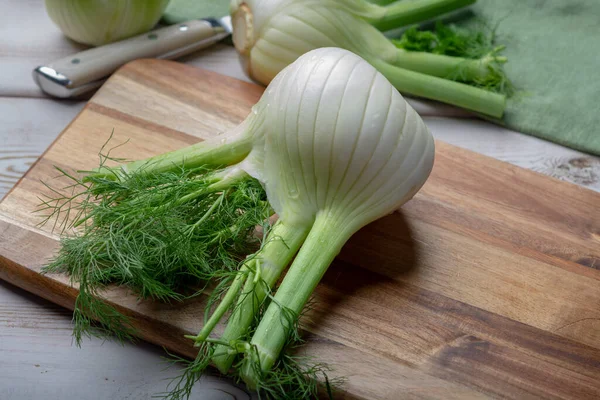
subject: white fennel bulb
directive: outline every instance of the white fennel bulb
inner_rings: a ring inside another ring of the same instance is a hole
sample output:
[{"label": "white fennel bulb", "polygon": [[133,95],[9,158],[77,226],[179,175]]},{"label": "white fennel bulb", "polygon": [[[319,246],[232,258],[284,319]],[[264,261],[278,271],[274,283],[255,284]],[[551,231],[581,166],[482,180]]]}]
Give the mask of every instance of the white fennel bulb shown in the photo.
[{"label": "white fennel bulb", "polygon": [[234,44],[250,77],[266,85],[282,70],[303,54],[311,50],[324,47],[340,47],[356,53],[377,68],[402,93],[441,101],[495,117],[501,117],[505,107],[505,96],[460,82],[471,83],[501,79],[499,64],[507,61],[494,53],[480,59],[468,59],[422,52],[408,51],[398,48],[379,30],[383,27],[402,26],[430,18],[438,13],[447,11],[473,3],[475,0],[426,0],[398,1],[386,6],[380,6],[364,0],[232,0],[231,5]]},{"label": "white fennel bulb", "polygon": [[367,22],[355,17],[367,16],[371,13],[377,13],[381,7],[363,1],[343,0],[233,0],[231,6],[232,23],[234,28],[233,39],[235,47],[244,58],[249,76],[266,85],[284,68],[303,54],[311,50],[323,47],[340,47],[361,55],[365,59],[378,56],[385,58],[394,58],[398,51],[391,42],[378,40],[381,33]]},{"label": "white fennel bulb", "polygon": [[97,46],[124,39],[147,31],[153,28],[160,19],[170,0],[45,0],[46,10],[51,19],[62,31],[68,37],[77,42],[93,46]]},{"label": "white fennel bulb", "polygon": [[283,222],[312,224],[319,213],[326,214],[330,222],[335,216],[350,234],[365,224],[390,212],[407,200],[420,188],[429,174],[433,160],[433,140],[423,121],[385,77],[361,58],[350,52],[332,48],[322,48],[302,56],[273,81],[256,107],[257,112],[264,115],[263,133],[266,147],[260,149],[263,165],[246,171],[263,182],[271,204]]}]

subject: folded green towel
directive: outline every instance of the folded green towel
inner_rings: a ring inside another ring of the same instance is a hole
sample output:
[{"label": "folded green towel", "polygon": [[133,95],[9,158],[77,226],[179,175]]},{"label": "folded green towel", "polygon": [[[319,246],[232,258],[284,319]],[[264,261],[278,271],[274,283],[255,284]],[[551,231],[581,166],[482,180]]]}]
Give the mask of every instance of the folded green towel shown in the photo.
[{"label": "folded green towel", "polygon": [[[507,45],[504,53],[510,60],[505,66],[508,75],[520,92],[509,101],[503,123],[509,128],[594,154],[600,154],[600,117],[598,110],[600,99],[600,34],[598,18],[600,14],[600,0],[479,0],[472,8],[475,15],[494,25],[498,23],[497,35],[498,43]],[[230,0],[172,0],[164,17],[165,21],[173,23],[200,17],[226,15]],[[459,20],[456,25],[468,27],[478,23],[479,18],[471,18]]]},{"label": "folded green towel", "polygon": [[[498,43],[507,45],[503,53],[509,60],[504,68],[520,93],[509,100],[504,120],[506,127],[546,139],[569,147],[600,155],[600,32],[598,19],[600,15],[600,0],[479,0],[473,7],[473,13],[487,21],[498,24],[497,33]],[[467,18],[456,24],[468,27],[476,22],[474,18]]]},{"label": "folded green towel", "polygon": [[167,24],[172,24],[194,19],[210,17],[221,17],[229,13],[230,0],[171,0],[163,16],[162,21]]}]

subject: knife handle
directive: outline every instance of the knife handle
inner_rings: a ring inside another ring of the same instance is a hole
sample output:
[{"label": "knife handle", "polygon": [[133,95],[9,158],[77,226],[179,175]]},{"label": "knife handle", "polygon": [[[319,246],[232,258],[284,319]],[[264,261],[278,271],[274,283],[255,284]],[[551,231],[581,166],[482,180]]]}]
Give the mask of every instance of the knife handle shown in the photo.
[{"label": "knife handle", "polygon": [[[187,22],[161,28],[121,41],[89,49],[52,62],[36,69],[38,75],[43,71],[51,71],[55,75],[53,81],[62,81],[63,87],[74,89],[88,85],[105,78],[121,66],[130,61],[141,58],[158,58],[169,59],[178,57],[209,46],[226,37],[228,34],[222,26],[214,24],[207,20],[192,20]],[[54,93],[49,93],[59,97],[70,97]],[[44,86],[40,85],[44,90],[48,92]]]}]

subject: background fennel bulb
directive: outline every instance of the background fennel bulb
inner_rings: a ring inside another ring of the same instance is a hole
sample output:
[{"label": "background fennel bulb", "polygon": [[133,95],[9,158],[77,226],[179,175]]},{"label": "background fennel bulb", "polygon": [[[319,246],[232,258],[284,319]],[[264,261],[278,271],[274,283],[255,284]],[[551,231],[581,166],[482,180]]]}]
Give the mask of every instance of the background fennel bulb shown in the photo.
[{"label": "background fennel bulb", "polygon": [[276,74],[307,51],[322,47],[340,47],[356,53],[376,67],[402,93],[433,99],[462,107],[497,118],[502,117],[505,106],[505,95],[474,87],[491,85],[479,83],[501,80],[503,73],[500,66],[506,59],[496,54],[497,50],[484,57],[473,59],[406,50],[395,46],[380,30],[403,26],[424,20],[439,14],[475,2],[471,0],[427,0],[397,1],[384,7],[361,0],[232,0],[231,9],[233,28],[233,40],[248,73],[252,78],[267,85]]},{"label": "background fennel bulb", "polygon": [[96,46],[124,39],[149,30],[154,27],[161,17],[170,0],[45,0],[47,12],[51,19],[62,31],[69,38],[80,43]]},{"label": "background fennel bulb", "polygon": [[[129,285],[142,296],[162,300],[181,299],[180,285],[216,281],[209,305],[202,330],[190,339],[200,348],[198,356],[185,370],[185,375],[172,389],[173,398],[190,393],[191,385],[211,362],[268,398],[304,398],[315,394],[317,369],[307,368],[282,353],[286,344],[298,340],[298,316],[328,267],[348,239],[361,227],[394,211],[413,196],[427,180],[434,163],[434,141],[424,122],[383,75],[358,55],[339,48],[321,48],[304,54],[275,77],[245,120],[229,132],[177,151],[115,167],[102,166],[74,183],[83,189],[83,205],[76,221],[83,226],[83,235],[64,239],[58,256],[47,271],[65,271],[81,281],[75,320],[79,335],[89,327],[89,318],[100,319],[108,329],[128,338],[128,320],[96,299],[97,289],[112,280]],[[266,232],[259,248],[245,258],[252,242],[251,231],[255,224],[262,224]],[[225,331],[217,337],[213,330],[226,313],[231,313]],[[273,211],[280,217],[272,226],[267,221]],[[289,269],[280,286],[276,285],[288,265]],[[260,191],[257,182],[266,190],[266,202]],[[60,198],[55,209],[64,211]]]}]

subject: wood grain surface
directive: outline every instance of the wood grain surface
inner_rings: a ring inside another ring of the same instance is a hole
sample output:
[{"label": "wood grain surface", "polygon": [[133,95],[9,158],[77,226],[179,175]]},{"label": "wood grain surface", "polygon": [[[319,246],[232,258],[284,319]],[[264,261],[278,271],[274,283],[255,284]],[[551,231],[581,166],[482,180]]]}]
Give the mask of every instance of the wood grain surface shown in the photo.
[{"label": "wood grain surface", "polygon": [[[304,351],[335,368],[333,374],[347,377],[340,397],[367,399],[425,398],[430,399],[499,398],[597,398],[600,394],[600,245],[600,194],[438,142],[436,164],[431,178],[420,193],[400,211],[365,227],[350,240],[315,292],[317,306],[305,319],[308,341]],[[70,286],[66,277],[39,275],[39,270],[57,248],[57,237],[48,227],[36,228],[39,218],[31,213],[44,189],[39,180],[51,181],[54,165],[72,169],[91,168],[97,163],[96,153],[114,128],[116,141],[131,140],[115,156],[137,159],[184,146],[232,127],[242,120],[263,90],[257,86],[171,62],[145,60],[131,63],[112,77],[0,205],[0,278],[63,306],[72,308],[76,289]],[[113,288],[105,296],[134,318],[144,339],[192,357],[193,349],[181,335],[198,331],[202,313],[202,299],[173,306],[139,302],[124,289]]]}]

